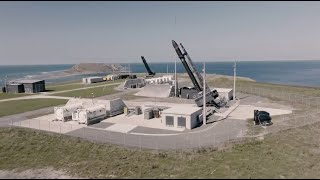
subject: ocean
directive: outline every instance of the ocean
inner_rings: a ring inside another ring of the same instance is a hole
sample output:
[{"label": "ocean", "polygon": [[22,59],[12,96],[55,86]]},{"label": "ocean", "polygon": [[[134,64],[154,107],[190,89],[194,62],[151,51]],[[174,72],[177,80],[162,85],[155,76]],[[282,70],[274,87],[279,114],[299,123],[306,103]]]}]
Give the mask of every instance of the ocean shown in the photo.
[{"label": "ocean", "polygon": [[[277,84],[281,84],[316,87],[320,87],[320,61],[246,61],[237,62],[237,76],[247,77],[255,80],[259,82],[263,82]],[[20,65],[0,66],[0,86],[4,86],[5,78],[7,74],[8,79],[12,79],[30,77],[55,71],[62,71],[70,68],[75,64],[63,64],[59,65]],[[206,62],[206,73],[228,75],[233,75],[233,62]],[[151,70],[157,73],[174,73],[174,63],[149,63]],[[132,73],[141,73],[146,72],[145,68],[142,62],[140,63],[120,64],[130,69]],[[74,76],[46,80],[47,83],[70,81],[80,79],[86,75],[78,75]],[[185,70],[179,59],[177,62],[177,73],[185,72]],[[200,72],[202,69],[203,63],[194,62],[196,67]]]}]

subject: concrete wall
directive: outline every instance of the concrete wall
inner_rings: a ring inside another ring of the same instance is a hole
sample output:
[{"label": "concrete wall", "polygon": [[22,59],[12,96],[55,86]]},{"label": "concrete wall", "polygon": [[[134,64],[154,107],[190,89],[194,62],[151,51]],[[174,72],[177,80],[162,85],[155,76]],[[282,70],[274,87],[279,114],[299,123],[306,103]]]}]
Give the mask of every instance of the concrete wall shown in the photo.
[{"label": "concrete wall", "polygon": [[34,89],[33,84],[24,84],[25,93],[34,93]]},{"label": "concrete wall", "polygon": [[201,115],[203,110],[201,109],[195,112],[191,115],[191,121],[190,126],[191,124],[190,129],[191,129],[195,127],[199,124],[199,115]]},{"label": "concrete wall", "polygon": [[124,87],[127,88],[132,88],[132,86],[135,86],[135,88],[138,88],[140,84],[141,88],[142,87],[146,84],[145,83],[144,79],[127,79],[124,83]]},{"label": "concrete wall", "polygon": [[36,93],[45,91],[45,82],[44,81],[40,81],[33,84],[34,91],[32,92]]},{"label": "concrete wall", "polygon": [[177,114],[173,114],[162,112],[161,118],[163,119],[161,121],[164,126],[166,126],[166,116],[173,116],[174,123],[174,127],[177,128],[181,128],[179,127],[178,126],[178,117],[182,117],[186,118],[186,129],[192,129],[199,125],[199,115],[202,114],[202,109],[199,109],[199,110],[195,112],[190,115]]},{"label": "concrete wall", "polygon": [[233,95],[233,89],[225,88],[215,88],[219,94],[219,95],[222,99],[223,96],[226,100],[228,100],[232,99]]},{"label": "concrete wall", "polygon": [[190,116],[188,115],[184,115],[170,114],[162,113],[161,117],[162,119],[161,121],[164,126],[166,126],[166,116],[173,116],[173,122],[174,120],[173,127],[177,128],[181,128],[182,127],[178,127],[178,117],[182,117],[186,118],[186,129],[191,129],[191,125]]},{"label": "concrete wall", "polygon": [[159,84],[168,83],[173,80],[173,76],[171,75],[163,75],[165,76],[152,78],[145,79],[146,83],[151,84]]},{"label": "concrete wall", "polygon": [[6,87],[6,92],[9,93],[23,93],[24,92],[24,88],[22,84],[20,85],[12,85],[8,84]]},{"label": "concrete wall", "polygon": [[27,93],[36,93],[45,91],[45,82],[43,81],[38,81],[40,82],[30,83],[26,83],[22,84],[24,85],[24,91]]}]

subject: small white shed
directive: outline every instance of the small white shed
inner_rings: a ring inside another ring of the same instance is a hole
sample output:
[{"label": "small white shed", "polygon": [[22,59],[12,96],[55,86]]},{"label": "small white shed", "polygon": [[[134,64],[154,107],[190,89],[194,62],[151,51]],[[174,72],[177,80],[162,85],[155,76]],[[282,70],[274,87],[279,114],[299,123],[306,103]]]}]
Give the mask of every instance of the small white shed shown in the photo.
[{"label": "small white shed", "polygon": [[174,127],[179,128],[191,129],[197,126],[200,122],[199,115],[203,114],[202,113],[202,108],[201,108],[194,106],[184,106],[178,105],[172,107],[168,109],[163,110],[161,113],[161,119],[162,117],[161,123],[166,126]]}]

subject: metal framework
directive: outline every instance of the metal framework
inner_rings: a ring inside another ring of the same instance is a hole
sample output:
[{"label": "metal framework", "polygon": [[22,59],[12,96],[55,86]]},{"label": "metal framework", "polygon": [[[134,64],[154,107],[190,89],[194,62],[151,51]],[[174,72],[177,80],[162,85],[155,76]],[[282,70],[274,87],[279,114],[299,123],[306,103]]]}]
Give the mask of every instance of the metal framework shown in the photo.
[{"label": "metal framework", "polygon": [[148,76],[154,76],[156,73],[152,71],[151,70],[144,57],[145,56],[141,56],[141,58],[148,73]]}]

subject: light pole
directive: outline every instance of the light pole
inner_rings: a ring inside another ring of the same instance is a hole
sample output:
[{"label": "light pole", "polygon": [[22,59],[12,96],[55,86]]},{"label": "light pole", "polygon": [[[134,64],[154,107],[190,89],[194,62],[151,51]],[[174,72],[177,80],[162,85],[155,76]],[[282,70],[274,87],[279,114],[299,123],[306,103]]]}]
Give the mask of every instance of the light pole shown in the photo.
[{"label": "light pole", "polygon": [[205,61],[203,64],[203,124],[206,125],[206,87],[205,72]]},{"label": "light pole", "polygon": [[236,96],[235,97],[236,83],[236,59],[234,62],[234,79],[233,92],[233,100],[235,100]]},{"label": "light pole", "polygon": [[176,57],[175,59],[175,97],[177,97],[177,79],[176,66]]},{"label": "light pole", "polygon": [[7,75],[6,73],[5,80],[5,92],[7,93],[8,92],[7,89]]},{"label": "light pole", "polygon": [[92,91],[92,104],[94,104],[94,93]]}]

